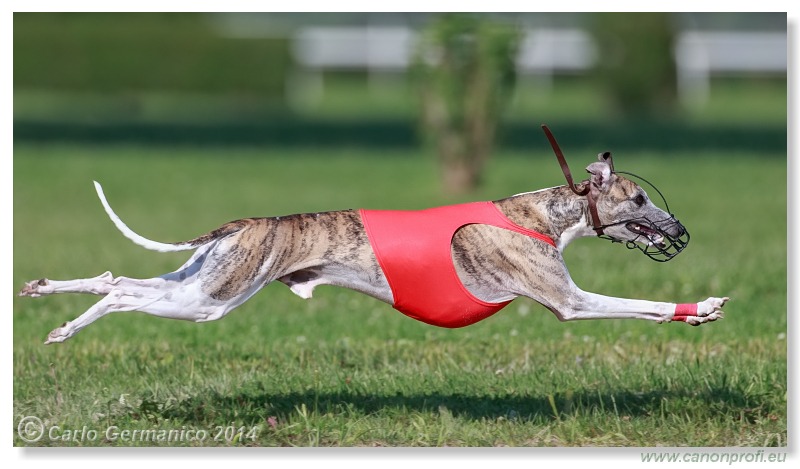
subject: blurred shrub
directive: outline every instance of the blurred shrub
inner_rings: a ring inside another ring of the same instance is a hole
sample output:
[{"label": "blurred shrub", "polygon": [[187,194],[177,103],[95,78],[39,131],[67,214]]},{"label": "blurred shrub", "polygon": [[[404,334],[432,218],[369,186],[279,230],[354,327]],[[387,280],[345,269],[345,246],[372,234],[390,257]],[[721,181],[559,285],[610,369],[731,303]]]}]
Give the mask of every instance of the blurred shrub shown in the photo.
[{"label": "blurred shrub", "polygon": [[621,112],[630,115],[653,115],[670,114],[676,107],[676,72],[672,49],[676,32],[671,13],[599,13],[593,16],[592,29],[598,46],[599,58],[595,72],[598,82]]},{"label": "blurred shrub", "polygon": [[14,13],[14,88],[35,88],[62,91],[113,93],[149,91],[220,93],[282,97],[289,60],[288,47],[285,39],[244,39],[220,37],[212,29],[206,15],[185,13]]},{"label": "blurred shrub", "polygon": [[500,115],[512,93],[516,80],[515,61],[521,36],[519,29],[511,25],[465,14],[446,14],[435,19],[423,33],[416,53],[412,72],[421,94],[421,124],[424,132],[437,148],[445,189],[452,193],[462,193],[473,189],[479,183],[481,173],[492,149]]}]

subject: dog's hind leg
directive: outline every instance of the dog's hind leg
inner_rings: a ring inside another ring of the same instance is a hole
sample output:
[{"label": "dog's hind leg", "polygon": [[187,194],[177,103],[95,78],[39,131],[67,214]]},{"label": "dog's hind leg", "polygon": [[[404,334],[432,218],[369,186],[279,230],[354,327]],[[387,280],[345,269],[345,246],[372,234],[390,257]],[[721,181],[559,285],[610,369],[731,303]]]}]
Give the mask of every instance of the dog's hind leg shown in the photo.
[{"label": "dog's hind leg", "polygon": [[42,286],[39,281],[29,282],[20,294],[28,296],[37,296],[54,293],[92,293],[106,296],[77,318],[52,331],[45,343],[62,342],[93,322],[111,312],[138,311],[165,318],[187,320],[197,322],[218,319],[234,307],[229,303],[217,301],[202,292],[197,276],[207,258],[206,253],[216,243],[200,248],[182,267],[174,272],[150,279],[133,279],[125,277],[113,277],[109,272],[94,278],[64,281],[44,281]]},{"label": "dog's hind leg", "polygon": [[[171,282],[163,284],[165,288],[155,288],[151,286],[134,285],[116,286],[102,299],[73,321],[66,322],[49,334],[45,344],[65,341],[93,322],[112,312],[138,311],[164,318],[187,320],[197,322],[212,320],[223,316],[230,308],[225,305],[199,293],[196,284]],[[161,278],[150,280],[164,282]]]},{"label": "dog's hind leg", "polygon": [[269,268],[271,261],[264,267],[259,256],[261,243],[239,244],[237,235],[233,235],[224,241],[214,242],[200,249],[177,271],[152,279],[139,280],[122,277],[114,278],[105,275],[92,279],[51,283],[63,291],[104,294],[108,288],[106,296],[73,321],[65,323],[50,333],[45,343],[63,342],[94,321],[112,312],[137,311],[165,318],[202,322],[220,319],[248,299],[276,276]]},{"label": "dog's hind leg", "polygon": [[198,272],[206,258],[206,253],[215,246],[217,242],[213,242],[198,248],[188,261],[177,270],[171,273],[156,278],[146,279],[135,279],[121,276],[115,277],[108,271],[96,277],[86,279],[60,280],[52,280],[44,278],[27,282],[18,294],[19,296],[36,297],[60,293],[81,293],[99,295],[108,295],[115,287],[122,288],[149,288],[160,289],[169,281],[182,281]]},{"label": "dog's hind leg", "polygon": [[116,287],[147,287],[158,288],[165,283],[165,279],[159,278],[142,280],[125,277],[114,277],[110,272],[106,272],[96,277],[85,279],[77,279],[61,281],[57,280],[52,280],[44,278],[27,282],[19,293],[19,296],[38,297],[52,294],[65,293],[82,293],[98,295],[107,295]]}]

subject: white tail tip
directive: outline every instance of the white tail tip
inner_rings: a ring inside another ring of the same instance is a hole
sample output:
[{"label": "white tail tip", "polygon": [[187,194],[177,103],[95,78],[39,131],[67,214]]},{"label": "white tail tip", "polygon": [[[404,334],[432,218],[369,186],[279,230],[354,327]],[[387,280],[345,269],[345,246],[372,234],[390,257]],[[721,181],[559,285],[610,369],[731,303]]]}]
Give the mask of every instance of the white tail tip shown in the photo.
[{"label": "white tail tip", "polygon": [[162,243],[145,238],[131,230],[116,214],[110,206],[104,194],[102,187],[97,181],[93,181],[98,196],[107,214],[111,219],[115,226],[121,231],[124,236],[132,241],[136,244],[148,249],[163,252],[171,252],[195,249],[197,247],[190,244],[176,244]]}]

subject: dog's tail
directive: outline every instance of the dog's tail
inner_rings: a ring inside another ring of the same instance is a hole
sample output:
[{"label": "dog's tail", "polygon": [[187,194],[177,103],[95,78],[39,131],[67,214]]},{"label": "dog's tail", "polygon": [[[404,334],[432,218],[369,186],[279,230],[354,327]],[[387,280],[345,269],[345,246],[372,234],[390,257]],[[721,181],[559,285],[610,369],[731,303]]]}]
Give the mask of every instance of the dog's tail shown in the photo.
[{"label": "dog's tail", "polygon": [[106,212],[114,224],[122,233],[126,237],[138,245],[148,249],[163,252],[174,252],[179,251],[192,250],[219,238],[240,230],[252,220],[242,220],[226,224],[219,228],[213,231],[191,240],[177,243],[163,243],[147,239],[131,230],[116,214],[110,206],[99,183],[94,181],[95,188],[102,204]]}]

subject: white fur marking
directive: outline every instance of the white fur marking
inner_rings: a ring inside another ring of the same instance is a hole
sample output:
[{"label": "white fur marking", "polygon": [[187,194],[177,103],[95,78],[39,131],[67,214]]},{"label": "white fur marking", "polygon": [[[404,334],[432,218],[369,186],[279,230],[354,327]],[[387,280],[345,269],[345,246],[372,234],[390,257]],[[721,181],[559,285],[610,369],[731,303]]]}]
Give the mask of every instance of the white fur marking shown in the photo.
[{"label": "white fur marking", "polygon": [[95,188],[102,204],[106,212],[112,221],[125,237],[144,248],[161,252],[169,252],[189,250],[197,248],[190,244],[170,244],[153,241],[143,237],[130,229],[116,214],[110,206],[105,197],[101,185],[96,181],[94,181]]},{"label": "white fur marking", "polygon": [[301,283],[297,283],[293,284],[290,288],[293,293],[300,297],[304,299],[308,299],[312,298],[314,288],[319,285],[329,283],[325,278],[319,277],[317,279]]},{"label": "white fur marking", "polygon": [[568,228],[562,232],[561,236],[556,241],[556,245],[560,253],[566,248],[566,246],[574,240],[581,237],[593,236],[594,232],[591,227],[586,224],[583,220],[577,224]]}]

